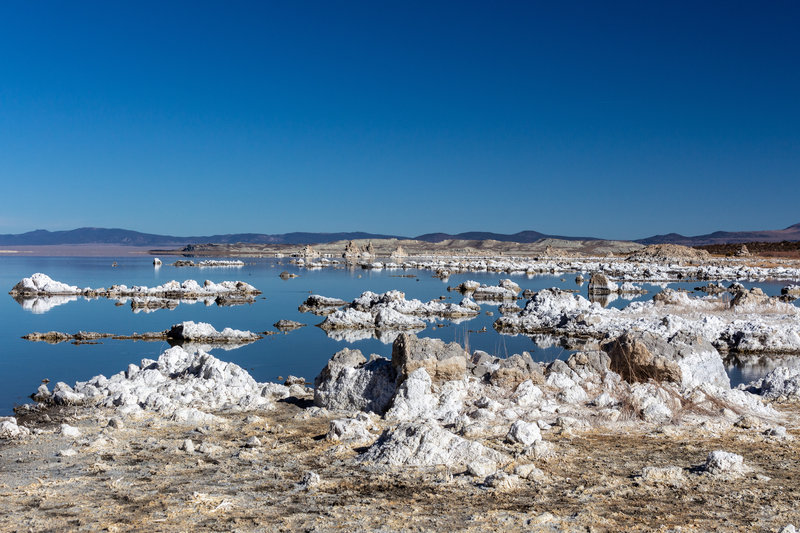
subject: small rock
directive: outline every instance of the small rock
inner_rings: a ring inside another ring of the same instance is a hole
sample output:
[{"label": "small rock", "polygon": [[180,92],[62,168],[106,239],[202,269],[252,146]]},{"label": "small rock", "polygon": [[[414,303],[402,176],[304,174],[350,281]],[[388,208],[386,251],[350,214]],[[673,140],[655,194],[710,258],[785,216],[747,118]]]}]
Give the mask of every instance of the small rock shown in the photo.
[{"label": "small rock", "polygon": [[121,418],[119,417],[112,417],[109,421],[107,426],[114,429],[122,429],[124,428],[124,424]]},{"label": "small rock", "polygon": [[56,454],[57,456],[62,457],[71,457],[76,456],[78,452],[75,450],[71,448],[63,450],[59,450]]},{"label": "small rock", "polygon": [[663,483],[673,485],[681,484],[685,479],[683,469],[677,466],[667,467],[655,467],[649,466],[642,469],[641,476],[642,480],[649,483]]},{"label": "small rock", "polygon": [[78,428],[71,426],[67,424],[61,424],[60,429],[60,434],[66,437],[73,438],[77,438],[82,434]]},{"label": "small rock", "polygon": [[321,479],[319,475],[312,471],[308,471],[310,472],[306,472],[300,484],[300,488],[306,490],[310,490],[316,487],[321,483]]},{"label": "small rock", "polygon": [[522,478],[530,480],[539,479],[543,479],[545,476],[544,472],[532,464],[523,464],[517,466],[514,470],[514,474]]},{"label": "small rock", "polygon": [[488,460],[477,460],[469,463],[467,466],[467,472],[471,475],[477,477],[484,478],[495,472],[497,470],[497,466],[496,462]]},{"label": "small rock", "polygon": [[262,444],[260,440],[256,436],[252,436],[246,441],[245,446],[245,447],[250,448],[260,447]]},{"label": "small rock", "polygon": [[740,455],[720,450],[716,450],[709,453],[704,466],[704,470],[713,475],[722,475],[735,476],[743,474],[751,470],[744,463],[742,455]]},{"label": "small rock", "polygon": [[529,446],[542,438],[541,435],[540,429],[536,423],[530,423],[520,420],[513,423],[506,436],[507,440],[512,443],[519,443],[525,446]]},{"label": "small rock", "polygon": [[194,442],[190,439],[185,439],[180,448],[182,450],[183,450],[188,453],[194,453],[195,449]]},{"label": "small rock", "polygon": [[485,483],[488,486],[501,491],[514,489],[520,484],[520,480],[519,476],[506,474],[505,472],[500,471],[486,478]]}]

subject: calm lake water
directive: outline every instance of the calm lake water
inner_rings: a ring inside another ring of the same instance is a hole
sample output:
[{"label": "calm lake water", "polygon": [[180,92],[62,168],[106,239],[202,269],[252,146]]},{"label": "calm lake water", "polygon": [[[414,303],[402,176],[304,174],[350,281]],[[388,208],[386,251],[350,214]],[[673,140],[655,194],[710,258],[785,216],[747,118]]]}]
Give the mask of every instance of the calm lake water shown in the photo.
[{"label": "calm lake water", "polygon": [[[179,268],[168,265],[175,258],[162,258],[166,264],[154,269],[151,257],[10,257],[0,257],[0,287],[6,296],[0,298],[0,320],[3,324],[0,357],[0,415],[10,415],[14,405],[25,403],[43,379],[73,383],[101,374],[109,376],[144,358],[155,358],[168,347],[167,343],[103,339],[99,344],[74,345],[68,342],[54,345],[20,339],[26,333],[53,331],[72,333],[87,331],[120,334],[164,330],[181,321],[210,322],[218,331],[226,327],[259,332],[273,329],[272,324],[281,319],[292,319],[309,325],[286,334],[270,335],[255,343],[232,350],[212,350],[215,356],[246,368],[257,381],[275,381],[292,373],[312,381],[334,353],[345,347],[359,348],[365,355],[375,353],[389,358],[392,346],[373,338],[350,342],[331,339],[316,326],[325,318],[298,311],[298,307],[312,292],[349,301],[368,290],[379,293],[394,289],[403,291],[408,299],[432,300],[443,296],[449,301],[461,301],[461,294],[446,289],[469,279],[492,285],[509,276],[524,289],[538,290],[551,287],[580,290],[585,297],[587,287],[574,284],[575,274],[531,277],[489,273],[471,273],[452,275],[447,282],[434,278],[429,270],[372,270],[336,268],[306,270],[290,265],[288,259],[246,259],[244,268]],[[24,308],[6,293],[21,279],[39,271],[56,280],[81,287],[107,287],[114,284],[157,286],[171,280],[241,280],[251,284],[263,292],[253,304],[232,307],[206,306],[201,302],[179,304],[176,309],[134,313],[128,304],[119,307],[109,299],[86,300],[81,297],[38,314]],[[537,361],[563,360],[573,352],[556,344],[539,346],[529,337],[496,334],[491,324],[499,315],[496,306],[483,303],[480,316],[459,324],[439,320],[444,327],[429,326],[417,335],[464,343],[467,339],[471,350],[480,349],[501,357],[528,350]],[[757,370],[731,368],[731,376],[735,383],[752,379]],[[778,294],[784,283],[760,283],[767,294]],[[660,287],[643,284],[651,292],[637,299],[649,299]],[[300,276],[283,281],[278,274],[285,270]],[[609,304],[621,308],[631,300],[619,299]],[[697,282],[669,285],[691,289]]]}]

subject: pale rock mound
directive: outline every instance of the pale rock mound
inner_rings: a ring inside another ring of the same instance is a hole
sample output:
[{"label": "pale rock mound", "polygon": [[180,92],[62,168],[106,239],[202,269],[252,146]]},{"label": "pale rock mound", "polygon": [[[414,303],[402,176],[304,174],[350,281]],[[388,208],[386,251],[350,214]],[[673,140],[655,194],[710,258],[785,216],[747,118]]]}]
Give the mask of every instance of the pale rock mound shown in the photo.
[{"label": "pale rock mound", "polygon": [[509,460],[507,456],[484,446],[479,443],[462,438],[442,428],[434,422],[428,421],[420,424],[408,423],[399,424],[396,428],[385,431],[378,440],[360,458],[361,462],[390,466],[413,466],[420,467],[442,465],[453,467],[466,465],[476,461],[484,461],[505,462]]},{"label": "pale rock mound", "polygon": [[610,368],[629,382],[646,382],[650,379],[657,381],[669,381],[677,383],[687,389],[707,383],[724,388],[730,388],[730,382],[724,367],[721,356],[709,342],[700,337],[683,334],[678,334],[668,339],[646,331],[644,332],[629,332],[603,345],[610,358]]}]

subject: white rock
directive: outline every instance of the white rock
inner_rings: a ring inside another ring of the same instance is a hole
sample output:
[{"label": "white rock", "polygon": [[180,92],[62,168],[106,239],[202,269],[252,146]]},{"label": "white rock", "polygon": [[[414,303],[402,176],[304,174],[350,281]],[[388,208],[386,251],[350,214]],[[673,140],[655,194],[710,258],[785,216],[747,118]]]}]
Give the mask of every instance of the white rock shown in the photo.
[{"label": "white rock", "polygon": [[670,467],[657,467],[649,466],[644,468],[641,473],[642,480],[649,483],[660,483],[676,485],[681,483],[686,479],[682,468],[676,466]]},{"label": "white rock", "polygon": [[485,459],[480,459],[470,462],[467,466],[467,472],[474,477],[484,478],[497,470],[497,462]]},{"label": "white rock", "polygon": [[530,423],[520,420],[513,423],[506,436],[507,440],[512,443],[519,443],[525,446],[529,446],[542,439],[540,429],[536,423]]},{"label": "white rock", "polygon": [[716,450],[709,453],[704,466],[704,470],[709,473],[714,475],[733,476],[738,476],[750,471],[751,469],[744,464],[743,457],[740,455],[720,450]]},{"label": "white rock", "polygon": [[30,434],[30,431],[26,427],[18,425],[16,418],[12,417],[4,417],[0,419],[0,439],[14,439],[24,437]]},{"label": "white rock", "polygon": [[507,457],[478,443],[464,439],[442,428],[432,420],[419,423],[403,423],[393,429],[387,430],[359,459],[364,462],[392,466],[423,466],[444,465],[451,466],[466,465],[478,460],[487,460],[499,462],[506,461]]},{"label": "white rock", "polygon": [[518,487],[520,483],[520,479],[519,476],[512,474],[510,475],[501,471],[499,471],[486,478],[485,483],[488,486],[500,491],[511,490]]},{"label": "white rock", "polygon": [[526,380],[518,386],[512,398],[516,403],[522,407],[528,407],[538,405],[543,397],[542,390],[537,386],[533,384],[531,380]]},{"label": "white rock", "polygon": [[330,422],[330,428],[326,438],[333,441],[356,442],[365,442],[373,440],[373,436],[367,429],[369,422],[357,419],[337,419]]},{"label": "white rock", "polygon": [[77,427],[71,426],[67,424],[61,424],[60,429],[60,435],[71,438],[77,438],[81,436],[81,431]]}]

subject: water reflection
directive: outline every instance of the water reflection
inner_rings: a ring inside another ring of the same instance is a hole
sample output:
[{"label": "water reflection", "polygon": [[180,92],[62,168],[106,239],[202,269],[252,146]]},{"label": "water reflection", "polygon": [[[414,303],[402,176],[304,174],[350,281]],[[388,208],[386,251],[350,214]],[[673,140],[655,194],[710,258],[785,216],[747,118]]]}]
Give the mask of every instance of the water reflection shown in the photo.
[{"label": "water reflection", "polygon": [[350,343],[370,339],[376,339],[385,344],[392,344],[401,333],[408,333],[415,334],[425,330],[427,328],[417,328],[415,329],[397,330],[383,329],[379,330],[373,329],[341,329],[326,331],[326,335],[330,338],[337,341],[342,341]]},{"label": "water reflection", "polygon": [[[192,305],[199,302],[207,306],[216,305],[222,307],[238,306],[255,303],[255,298],[250,296],[244,297],[223,295],[209,298],[162,298],[158,297],[146,298],[125,297],[112,300],[116,306],[122,306],[129,305],[133,313],[150,313],[161,309],[173,310],[180,304]],[[99,299],[72,295],[66,296],[62,295],[33,297],[13,296],[11,297],[26,311],[36,314],[44,314],[58,306],[83,299],[89,301]]]},{"label": "water reflection", "polygon": [[42,314],[46,313],[55,307],[77,300],[79,296],[57,296],[26,298],[20,296],[11,297],[24,309],[34,314]]},{"label": "water reflection", "polygon": [[741,354],[728,354],[723,360],[731,381],[733,387],[763,378],[767,374],[778,367],[785,366],[791,368],[800,368],[800,355],[769,354],[763,355]]},{"label": "water reflection", "polygon": [[618,294],[588,294],[588,300],[593,303],[599,303],[603,307],[608,307],[610,304],[618,299]]}]

